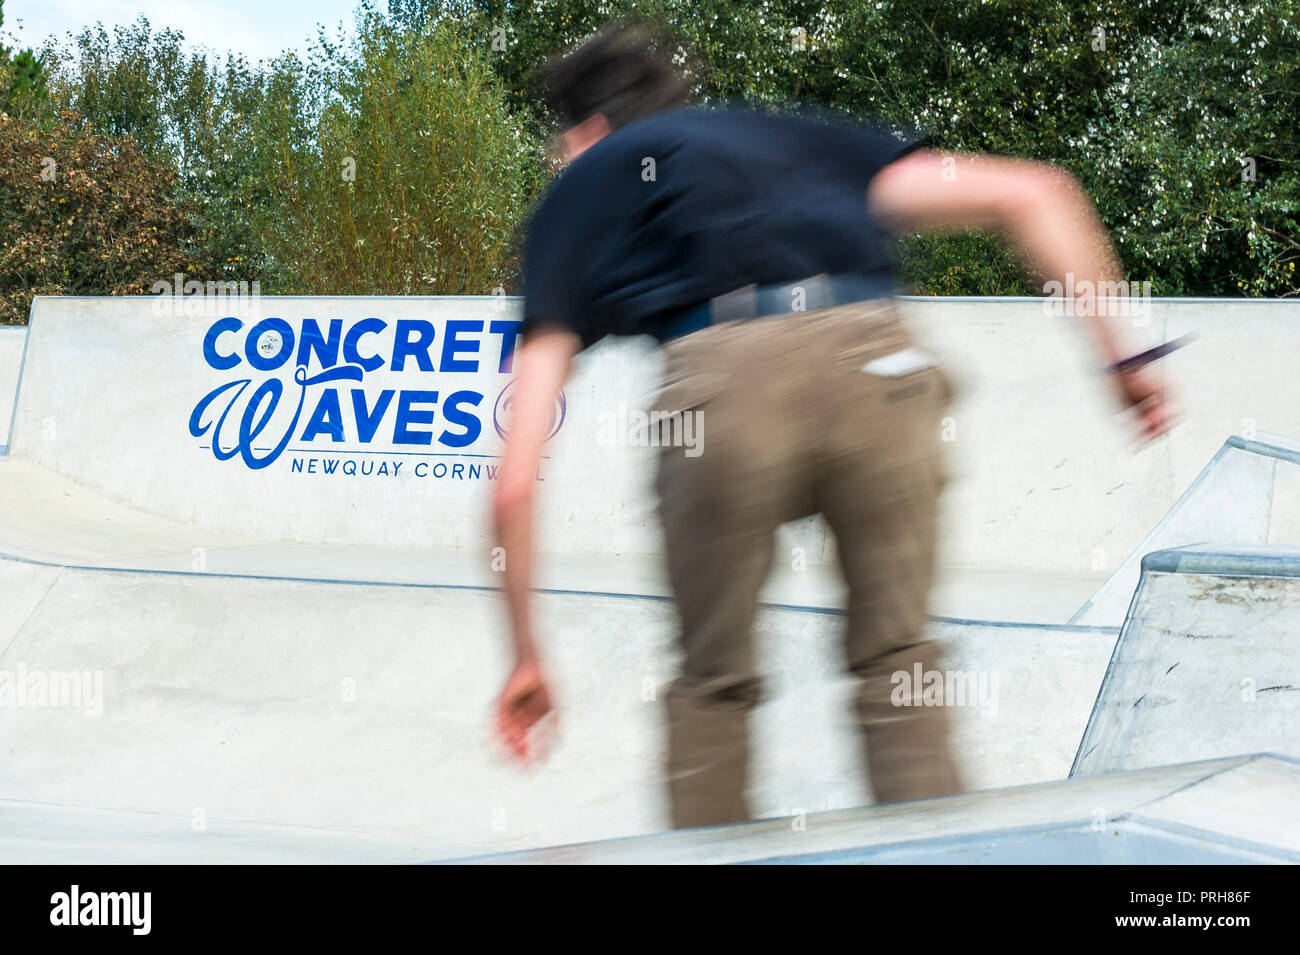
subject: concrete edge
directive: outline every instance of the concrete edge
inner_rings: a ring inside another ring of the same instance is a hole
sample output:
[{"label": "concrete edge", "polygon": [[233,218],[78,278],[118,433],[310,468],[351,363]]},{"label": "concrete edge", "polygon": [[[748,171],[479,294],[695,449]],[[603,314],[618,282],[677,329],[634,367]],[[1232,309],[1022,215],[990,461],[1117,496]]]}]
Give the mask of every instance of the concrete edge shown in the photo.
[{"label": "concrete edge", "polygon": [[[777,822],[787,827],[789,819],[782,817],[696,830],[681,830],[535,849],[528,849],[445,860],[435,860],[434,864],[502,864],[547,862],[544,856],[553,851],[589,850],[605,853],[622,848],[632,849],[648,842],[687,841],[692,831],[756,829]],[[1092,826],[1090,816],[1063,816],[1059,819],[1022,826],[1001,827],[930,837],[922,837],[828,851],[812,851],[802,856],[762,856],[746,861],[750,863],[814,861],[833,861],[832,857],[848,852],[875,852],[949,841],[964,842],[994,838],[1011,834],[1055,831],[1077,824]],[[1264,752],[1132,770],[1108,775],[1113,779],[1200,767],[1201,772],[1194,780],[1171,783],[1167,793],[1124,814],[1124,818],[1138,820],[1147,826],[1156,822],[1143,813],[1142,809],[1174,793],[1194,788],[1209,779],[1262,759],[1274,759],[1300,767],[1300,759]],[[868,806],[809,815],[809,825],[819,816],[844,818],[855,816],[869,817],[873,811],[883,809],[895,810],[910,803],[931,804],[944,800],[960,800],[973,794],[968,793],[907,802]],[[1082,781],[1068,778],[979,792],[983,795],[1013,794],[1072,785]],[[612,860],[592,858],[580,860],[585,863],[602,864]],[[1267,846],[1258,846],[1276,857],[1280,852]],[[1095,785],[1100,779],[1094,776],[1086,781]],[[1213,829],[1204,831],[1217,837]]]},{"label": "concrete edge", "polygon": [[24,329],[23,349],[17,378],[14,388],[14,396],[11,408],[9,425],[6,434],[6,441],[4,445],[0,445],[0,456],[6,456],[13,445],[13,438],[19,411],[19,403],[22,392],[22,385],[31,338],[31,330],[35,312],[35,304],[33,304],[32,312]]},{"label": "concrete edge", "polygon": [[1300,549],[1278,547],[1265,549],[1218,547],[1214,545],[1189,545],[1185,547],[1164,549],[1149,553],[1143,557],[1141,564],[1143,576],[1149,573],[1198,574],[1218,576],[1300,578]]},{"label": "concrete edge", "polygon": [[[443,294],[413,295],[284,295],[269,293],[259,294],[258,299],[292,300],[335,299],[365,300],[370,299],[452,300],[476,299],[523,302],[523,295],[449,295]],[[1215,304],[1274,304],[1300,306],[1300,298],[1230,297],[1204,297],[1150,296],[1147,300],[1156,303]],[[949,296],[914,294],[902,294],[893,297],[901,301],[918,302],[942,301],[1001,304],[1022,302],[1031,303],[1051,300],[1049,296]],[[94,300],[110,300],[151,299],[174,296],[142,295],[38,295],[33,297],[33,308],[36,301],[45,299]]]}]

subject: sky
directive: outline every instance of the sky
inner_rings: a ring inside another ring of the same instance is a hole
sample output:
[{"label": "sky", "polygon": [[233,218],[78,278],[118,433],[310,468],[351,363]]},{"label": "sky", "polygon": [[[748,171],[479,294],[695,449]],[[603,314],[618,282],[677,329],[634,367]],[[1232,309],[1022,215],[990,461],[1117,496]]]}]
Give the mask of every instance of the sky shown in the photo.
[{"label": "sky", "polygon": [[3,0],[4,32],[18,41],[10,45],[39,47],[49,34],[75,33],[99,20],[107,28],[130,23],[143,13],[155,30],[165,27],[179,29],[187,39],[220,52],[237,51],[253,60],[271,57],[291,48],[302,52],[316,32],[315,23],[324,23],[332,34],[340,21],[350,28],[358,0]]}]

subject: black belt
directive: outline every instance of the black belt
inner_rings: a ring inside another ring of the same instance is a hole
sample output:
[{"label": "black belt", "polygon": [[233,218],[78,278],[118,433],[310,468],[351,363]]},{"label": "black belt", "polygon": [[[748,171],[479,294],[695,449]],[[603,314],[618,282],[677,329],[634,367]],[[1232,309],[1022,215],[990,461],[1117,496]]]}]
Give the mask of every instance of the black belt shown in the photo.
[{"label": "black belt", "polygon": [[843,273],[832,275],[823,273],[806,279],[779,285],[750,285],[713,298],[691,309],[670,323],[663,336],[662,341],[674,339],[712,325],[733,321],[812,311],[849,303],[896,295],[896,286],[891,275],[871,273]]}]

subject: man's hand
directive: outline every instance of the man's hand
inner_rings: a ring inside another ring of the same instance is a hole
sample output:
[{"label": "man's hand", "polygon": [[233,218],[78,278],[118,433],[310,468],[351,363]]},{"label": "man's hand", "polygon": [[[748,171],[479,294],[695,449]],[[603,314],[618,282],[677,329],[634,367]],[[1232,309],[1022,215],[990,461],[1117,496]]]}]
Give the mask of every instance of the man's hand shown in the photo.
[{"label": "man's hand", "polygon": [[1110,378],[1124,407],[1135,410],[1139,431],[1141,440],[1151,440],[1166,432],[1173,424],[1174,420],[1164,388],[1146,368],[1111,373]]},{"label": "man's hand", "polygon": [[554,710],[548,688],[539,664],[535,659],[519,661],[506,681],[497,703],[497,733],[512,756],[521,762],[528,763],[545,755],[544,739],[537,736],[534,729]]}]

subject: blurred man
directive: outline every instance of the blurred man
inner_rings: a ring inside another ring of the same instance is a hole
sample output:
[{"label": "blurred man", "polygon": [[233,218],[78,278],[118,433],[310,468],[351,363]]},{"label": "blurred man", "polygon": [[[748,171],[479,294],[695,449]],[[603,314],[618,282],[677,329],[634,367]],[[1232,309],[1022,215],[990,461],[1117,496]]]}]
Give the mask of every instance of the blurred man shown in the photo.
[{"label": "blurred man", "polygon": [[[960,792],[944,706],[923,706],[918,685],[900,695],[892,675],[943,668],[939,652],[923,632],[935,554],[936,510],[943,479],[939,427],[950,397],[946,377],[912,342],[893,308],[888,233],[926,229],[1000,228],[1043,276],[1081,283],[1121,279],[1110,245],[1086,195],[1071,177],[1046,165],[987,157],[946,158],[878,131],[799,118],[685,108],[686,85],[641,32],[610,29],[551,66],[548,88],[565,125],[561,137],[569,166],[552,186],[531,223],[525,254],[525,305],[512,424],[494,500],[496,532],[508,555],[505,582],[516,662],[498,702],[498,732],[520,760],[534,754],[532,730],[553,709],[530,607],[534,479],[555,400],[576,353],[607,335],[651,335],[665,346],[666,377],[655,407],[708,422],[703,454],[662,447],[658,483],[670,578],[680,614],[681,672],[666,693],[672,823],[678,828],[746,820],[747,716],[761,697],[751,634],[758,592],[773,560],[774,532],[782,523],[820,512],[833,530],[849,591],[844,659],[857,680],[856,709],[875,797],[883,802]],[[1119,402],[1136,409],[1143,435],[1153,437],[1168,426],[1160,389],[1145,370],[1110,375]],[[1126,355],[1115,332],[1086,302],[1085,323],[1107,367]]]}]

